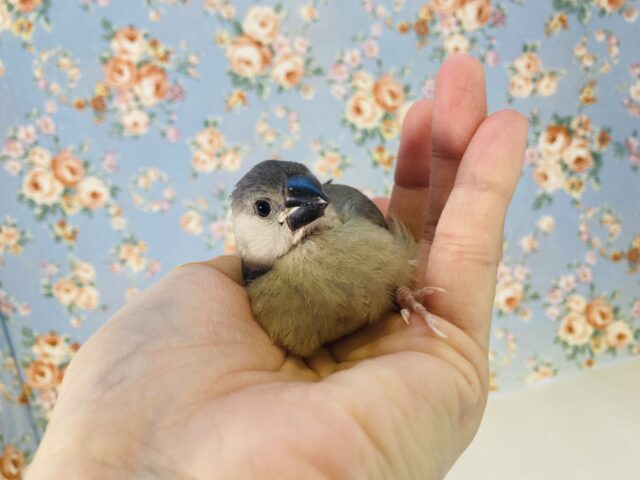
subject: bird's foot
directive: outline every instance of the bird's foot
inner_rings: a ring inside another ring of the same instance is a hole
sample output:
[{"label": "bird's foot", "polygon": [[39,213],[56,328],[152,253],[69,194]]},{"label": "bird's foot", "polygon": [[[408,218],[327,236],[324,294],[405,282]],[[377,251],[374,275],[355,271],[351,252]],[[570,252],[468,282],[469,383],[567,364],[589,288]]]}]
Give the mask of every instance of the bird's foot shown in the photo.
[{"label": "bird's foot", "polygon": [[396,292],[396,300],[401,309],[400,313],[405,323],[410,324],[409,320],[412,312],[414,312],[422,317],[434,333],[443,338],[447,338],[445,334],[438,328],[438,321],[436,317],[428,312],[424,306],[424,297],[439,292],[445,292],[444,289],[437,287],[424,287],[414,291],[405,286],[400,286]]}]

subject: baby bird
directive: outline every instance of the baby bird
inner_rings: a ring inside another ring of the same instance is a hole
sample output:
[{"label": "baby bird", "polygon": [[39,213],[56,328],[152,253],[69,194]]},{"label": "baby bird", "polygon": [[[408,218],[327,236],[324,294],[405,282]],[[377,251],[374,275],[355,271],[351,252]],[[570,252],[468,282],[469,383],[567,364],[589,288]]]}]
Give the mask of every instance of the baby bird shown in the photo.
[{"label": "baby bird", "polygon": [[255,165],[237,184],[231,195],[231,221],[242,262],[244,278],[254,314],[258,322],[276,344],[295,354],[305,357],[310,355],[323,345],[342,337],[400,307],[403,319],[408,323],[411,310],[421,315],[437,335],[444,336],[437,328],[436,319],[428,313],[419,300],[425,295],[442,290],[434,287],[426,287],[415,292],[410,290],[416,246],[409,233],[399,224],[388,225],[380,211],[364,194],[349,186],[327,183],[321,184],[304,165],[293,162],[268,160]]}]

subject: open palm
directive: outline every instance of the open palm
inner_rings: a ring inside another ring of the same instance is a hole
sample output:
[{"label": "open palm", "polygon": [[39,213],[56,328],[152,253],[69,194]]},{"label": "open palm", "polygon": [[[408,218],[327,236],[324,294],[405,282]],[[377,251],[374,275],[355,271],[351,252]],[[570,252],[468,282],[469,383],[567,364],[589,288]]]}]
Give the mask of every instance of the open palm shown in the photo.
[{"label": "open palm", "polygon": [[408,327],[396,313],[333,344],[305,361],[287,355],[272,343],[253,318],[245,290],[240,285],[240,261],[232,256],[180,267],[124,307],[82,347],[68,369],[46,434],[27,476],[33,478],[441,478],[472,439],[484,410],[488,387],[487,347],[496,271],[501,252],[503,223],[509,201],[518,179],[526,136],[526,119],[513,112],[499,112],[486,119],[486,95],[481,64],[467,56],[456,56],[444,64],[439,74],[434,101],[416,102],[404,122],[392,199],[378,201],[382,209],[407,224],[420,242],[418,283],[446,288],[446,293],[429,296],[428,310],[439,316],[446,339],[436,337],[416,315]]}]

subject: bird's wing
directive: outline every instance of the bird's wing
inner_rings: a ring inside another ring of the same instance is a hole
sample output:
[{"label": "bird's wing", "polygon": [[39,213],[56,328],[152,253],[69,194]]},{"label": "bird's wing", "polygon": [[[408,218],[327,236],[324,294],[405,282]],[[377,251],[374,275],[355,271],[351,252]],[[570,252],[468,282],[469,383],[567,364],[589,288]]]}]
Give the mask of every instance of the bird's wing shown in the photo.
[{"label": "bird's wing", "polygon": [[365,218],[382,227],[388,230],[388,225],[384,217],[380,211],[368,197],[358,190],[350,186],[335,184],[324,184],[323,189],[328,196],[331,203],[341,218],[346,221],[352,218]]}]

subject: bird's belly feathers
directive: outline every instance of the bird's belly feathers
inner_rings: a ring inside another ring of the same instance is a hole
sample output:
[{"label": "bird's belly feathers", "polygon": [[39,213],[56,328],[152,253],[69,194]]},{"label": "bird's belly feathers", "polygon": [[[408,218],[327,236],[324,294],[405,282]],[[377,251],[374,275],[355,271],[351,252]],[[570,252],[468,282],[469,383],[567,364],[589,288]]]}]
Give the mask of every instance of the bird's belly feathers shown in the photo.
[{"label": "bird's belly feathers", "polygon": [[415,253],[415,245],[404,232],[393,233],[366,220],[354,219],[329,229],[318,232],[305,239],[295,248],[277,261],[267,273],[253,281],[247,287],[256,318],[274,341],[294,353],[305,356],[310,354],[325,343],[335,340],[370,322],[374,322],[393,308],[395,291],[399,285],[409,285],[412,273],[409,264]]}]

